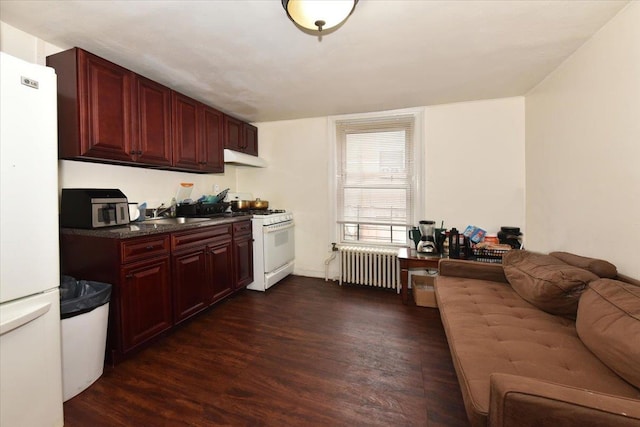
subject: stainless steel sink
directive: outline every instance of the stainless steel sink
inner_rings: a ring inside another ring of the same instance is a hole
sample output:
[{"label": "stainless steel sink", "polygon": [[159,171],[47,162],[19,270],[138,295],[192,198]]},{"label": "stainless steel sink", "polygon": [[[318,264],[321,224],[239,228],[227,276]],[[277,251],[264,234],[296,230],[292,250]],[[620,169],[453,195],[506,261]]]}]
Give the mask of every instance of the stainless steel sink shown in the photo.
[{"label": "stainless steel sink", "polygon": [[144,223],[151,224],[156,224],[173,225],[182,224],[197,223],[201,222],[210,221],[210,218],[203,218],[181,217],[177,217],[173,218],[161,218],[145,220]]}]

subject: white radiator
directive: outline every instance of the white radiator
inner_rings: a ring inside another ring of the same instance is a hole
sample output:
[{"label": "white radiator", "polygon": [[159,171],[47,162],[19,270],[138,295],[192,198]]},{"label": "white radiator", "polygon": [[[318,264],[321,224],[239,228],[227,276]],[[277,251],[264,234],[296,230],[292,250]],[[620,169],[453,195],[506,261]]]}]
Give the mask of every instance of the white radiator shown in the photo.
[{"label": "white radiator", "polygon": [[340,260],[340,286],[344,283],[386,288],[400,290],[399,277],[399,269],[397,261],[398,248],[387,248],[355,246],[338,245],[339,256]]}]

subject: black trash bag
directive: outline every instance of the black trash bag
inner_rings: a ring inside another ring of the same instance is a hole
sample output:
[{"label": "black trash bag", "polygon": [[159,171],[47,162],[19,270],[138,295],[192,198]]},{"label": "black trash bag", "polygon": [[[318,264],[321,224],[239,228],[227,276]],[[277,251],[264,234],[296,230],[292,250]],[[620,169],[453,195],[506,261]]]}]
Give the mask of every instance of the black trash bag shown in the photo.
[{"label": "black trash bag", "polygon": [[73,277],[61,275],[60,294],[60,309],[61,319],[71,318],[81,314],[87,313],[109,302],[110,298],[112,285],[105,283],[93,281],[77,280]]}]

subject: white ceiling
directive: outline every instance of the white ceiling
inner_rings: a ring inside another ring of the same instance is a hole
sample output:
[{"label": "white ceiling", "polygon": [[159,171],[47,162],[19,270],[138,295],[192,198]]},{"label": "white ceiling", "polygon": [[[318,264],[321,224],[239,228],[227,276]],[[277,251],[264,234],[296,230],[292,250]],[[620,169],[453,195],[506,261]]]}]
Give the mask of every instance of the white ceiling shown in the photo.
[{"label": "white ceiling", "polygon": [[353,14],[342,27],[320,39],[301,31],[289,21],[279,0],[121,1],[23,1],[0,0],[0,20],[62,48],[78,46],[245,120],[255,122],[373,111],[523,95],[537,84],[627,4],[628,0],[480,1],[360,0]]}]

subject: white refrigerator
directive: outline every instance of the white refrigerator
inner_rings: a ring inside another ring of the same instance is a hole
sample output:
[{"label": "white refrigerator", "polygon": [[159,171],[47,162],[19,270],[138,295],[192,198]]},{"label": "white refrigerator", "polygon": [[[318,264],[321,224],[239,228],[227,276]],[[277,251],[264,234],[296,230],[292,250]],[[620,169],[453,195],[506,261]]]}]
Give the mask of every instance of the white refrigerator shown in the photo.
[{"label": "white refrigerator", "polygon": [[59,282],[57,133],[56,76],[53,69],[23,61],[0,51],[0,315],[0,426],[63,426],[61,360]]}]

